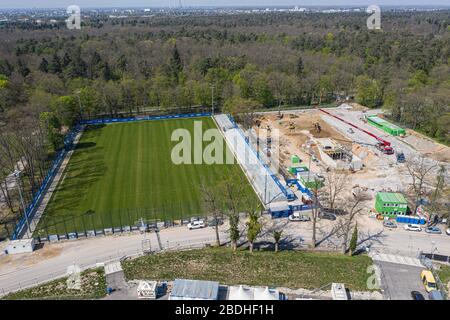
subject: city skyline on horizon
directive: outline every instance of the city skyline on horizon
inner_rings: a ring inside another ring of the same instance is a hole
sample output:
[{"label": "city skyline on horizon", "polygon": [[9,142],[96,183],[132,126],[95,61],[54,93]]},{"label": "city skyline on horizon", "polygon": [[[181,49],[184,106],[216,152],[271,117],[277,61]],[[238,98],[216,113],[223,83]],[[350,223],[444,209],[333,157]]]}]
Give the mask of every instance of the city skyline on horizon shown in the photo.
[{"label": "city skyline on horizon", "polygon": [[3,0],[0,4],[0,9],[40,9],[65,8],[71,5],[76,5],[87,8],[129,8],[133,7],[140,8],[155,8],[180,7],[180,3],[183,7],[243,7],[283,7],[288,6],[297,7],[325,6],[329,7],[346,6],[366,6],[370,5],[389,6],[399,6],[397,7],[408,6],[426,7],[441,6],[450,7],[449,0],[435,0],[430,4],[423,4],[423,1],[417,0],[403,0],[399,1],[387,0],[381,0],[377,1],[371,0],[324,0],[292,1],[288,0],[281,3],[273,3],[273,0],[264,0],[258,1],[252,0],[242,1],[232,0],[228,1],[222,0],[217,1],[205,0],[171,0],[167,1],[159,0],[150,1],[142,0],[125,1],[121,0],[61,0],[56,3],[52,0],[23,0],[19,6],[15,0]]}]

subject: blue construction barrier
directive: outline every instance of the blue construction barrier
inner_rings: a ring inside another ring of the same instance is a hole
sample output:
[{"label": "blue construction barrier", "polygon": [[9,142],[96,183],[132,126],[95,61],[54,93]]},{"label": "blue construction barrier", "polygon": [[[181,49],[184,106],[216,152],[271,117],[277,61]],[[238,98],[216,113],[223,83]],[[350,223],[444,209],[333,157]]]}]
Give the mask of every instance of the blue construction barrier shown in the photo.
[{"label": "blue construction barrier", "polygon": [[410,224],[414,224],[425,225],[427,222],[425,218],[424,217],[414,216],[398,215],[396,218],[396,222],[401,223]]},{"label": "blue construction barrier", "polygon": [[182,114],[158,116],[148,116],[128,118],[122,118],[100,119],[82,121],[66,134],[64,138],[64,148],[57,153],[48,172],[41,185],[38,191],[32,196],[32,200],[25,210],[24,214],[17,224],[10,240],[16,240],[20,235],[23,228],[26,227],[26,220],[30,221],[33,219],[36,207],[39,204],[43,197],[47,188],[57,173],[59,167],[68,151],[72,148],[75,137],[81,129],[81,125],[92,125],[99,124],[118,123],[151,120],[181,119],[186,118],[206,117],[211,116],[211,113],[194,113],[190,114]]},{"label": "blue construction barrier", "polygon": [[244,134],[235,121],[233,117],[229,114],[227,115],[230,121],[237,130],[242,137],[249,148],[256,156],[256,157],[260,163],[266,170],[275,183],[276,183],[284,195],[288,200],[295,200],[295,194],[290,190],[285,187],[271,170],[268,165],[261,161],[256,152],[247,140]]}]

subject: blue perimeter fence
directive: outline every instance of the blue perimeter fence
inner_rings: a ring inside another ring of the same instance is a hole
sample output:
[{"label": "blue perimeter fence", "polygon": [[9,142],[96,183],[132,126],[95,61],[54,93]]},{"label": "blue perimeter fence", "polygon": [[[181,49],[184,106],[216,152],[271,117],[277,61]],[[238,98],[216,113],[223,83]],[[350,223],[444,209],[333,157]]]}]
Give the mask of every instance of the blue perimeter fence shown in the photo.
[{"label": "blue perimeter fence", "polygon": [[68,151],[68,147],[72,145],[75,138],[78,133],[81,129],[81,125],[77,125],[64,137],[64,143],[65,147],[57,153],[47,174],[40,187],[37,192],[33,195],[32,200],[25,210],[24,214],[17,224],[14,232],[11,238],[13,240],[18,239],[23,228],[27,228],[26,223],[27,219],[30,223],[30,218],[33,219],[35,211],[39,204],[45,194],[46,190],[52,181],[58,171],[58,169]]},{"label": "blue perimeter fence", "polygon": [[89,125],[130,122],[154,120],[181,119],[186,118],[207,117],[213,115],[210,113],[192,113],[188,114],[181,114],[158,116],[145,116],[122,118],[98,119],[81,121],[71,130],[67,133],[64,139],[64,147],[62,150],[58,151],[46,176],[37,192],[33,195],[32,200],[28,206],[27,206],[23,215],[20,219],[15,228],[11,240],[17,240],[20,236],[24,227],[27,228],[27,220],[31,223],[35,213],[35,211],[38,207],[47,190],[57,173],[60,166],[68,151],[72,148],[75,137],[80,131],[83,125]]}]

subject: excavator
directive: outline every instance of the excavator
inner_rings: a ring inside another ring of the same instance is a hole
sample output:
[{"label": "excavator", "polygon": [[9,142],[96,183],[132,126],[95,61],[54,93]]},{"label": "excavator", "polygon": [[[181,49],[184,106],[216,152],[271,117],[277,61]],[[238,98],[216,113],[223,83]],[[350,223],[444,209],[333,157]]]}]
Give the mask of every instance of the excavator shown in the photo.
[{"label": "excavator", "polygon": [[317,123],[314,123],[314,127],[317,133],[320,133],[321,131],[322,130],[320,125],[319,122],[315,122]]}]

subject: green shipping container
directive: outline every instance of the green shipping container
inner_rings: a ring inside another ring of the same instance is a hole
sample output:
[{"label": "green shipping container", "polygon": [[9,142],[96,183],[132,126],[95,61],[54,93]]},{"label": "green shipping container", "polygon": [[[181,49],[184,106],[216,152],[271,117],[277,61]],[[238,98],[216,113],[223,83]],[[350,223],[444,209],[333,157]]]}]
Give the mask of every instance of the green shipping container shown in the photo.
[{"label": "green shipping container", "polygon": [[300,159],[297,155],[293,155],[291,158],[292,165],[293,164],[298,164],[302,161]]},{"label": "green shipping container", "polygon": [[368,123],[375,127],[376,127],[394,136],[405,135],[406,133],[405,129],[399,127],[387,121],[376,116],[368,116],[367,119]]},{"label": "green shipping container", "polygon": [[387,216],[391,218],[397,215],[405,215],[407,212],[407,201],[405,197],[400,193],[378,192],[376,196],[375,207],[376,211],[382,215]]}]

